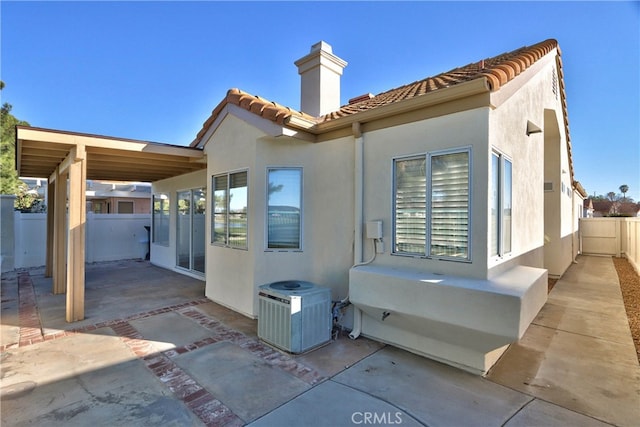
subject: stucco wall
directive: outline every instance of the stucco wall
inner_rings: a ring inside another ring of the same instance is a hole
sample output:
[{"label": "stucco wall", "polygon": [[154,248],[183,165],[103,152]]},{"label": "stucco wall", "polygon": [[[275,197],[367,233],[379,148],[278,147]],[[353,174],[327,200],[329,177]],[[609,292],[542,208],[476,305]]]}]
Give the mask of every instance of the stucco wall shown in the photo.
[{"label": "stucco wall", "polygon": [[[491,146],[510,157],[513,163],[513,252],[502,258],[489,259],[489,268],[496,268],[502,263],[530,265],[531,261],[541,259],[522,255],[538,252],[541,247],[544,253],[543,264],[532,266],[548,268],[550,275],[561,275],[571,263],[575,249],[577,225],[574,217],[577,213],[574,206],[572,184],[559,88],[553,74],[557,77],[555,52],[551,52],[536,64],[529,74],[524,73],[508,84],[518,89],[510,88],[511,94],[507,97],[503,94],[495,96],[499,101],[496,109],[492,110],[490,124]],[[543,132],[526,135],[527,120],[541,128]],[[552,183],[552,191],[543,191],[544,183]]]},{"label": "stucco wall", "polygon": [[[442,116],[407,124],[363,133],[364,153],[364,221],[383,220],[384,253],[377,255],[374,265],[412,269],[480,278],[486,277],[486,248],[484,244],[487,234],[487,188],[486,179],[488,168],[486,150],[488,134],[488,108],[480,108]],[[471,170],[472,178],[471,203],[471,262],[452,262],[410,257],[392,254],[393,214],[393,158],[429,153],[433,151],[462,148],[472,147],[471,156],[472,161]],[[371,240],[363,242],[365,249],[364,258],[368,259],[372,254]]]},{"label": "stucco wall", "polygon": [[[348,290],[348,270],[353,261],[353,138],[346,138],[330,142],[312,143],[285,137],[272,137],[232,115],[227,115],[205,146],[208,158],[207,180],[217,174],[242,170],[248,170],[248,250],[240,250],[207,244],[206,297],[254,318],[258,313],[257,286],[275,281],[293,279],[306,280],[331,288],[333,299],[345,297]],[[299,167],[303,169],[303,226],[301,251],[266,251],[266,242],[267,167]]]},{"label": "stucco wall", "polygon": [[[155,182],[152,185],[152,194],[166,193],[170,199],[170,226],[169,245],[165,246],[160,244],[151,243],[151,254],[150,261],[154,264],[172,270],[183,271],[176,268],[176,243],[177,235],[176,231],[177,217],[177,191],[193,189],[203,187],[207,187],[207,174],[205,169],[180,176]],[[207,208],[210,206],[209,201],[207,201]]]},{"label": "stucco wall", "polygon": [[[489,257],[490,276],[503,270],[501,264],[512,265],[516,264],[543,267],[543,258],[532,254],[541,253],[540,249],[544,246],[545,221],[549,219],[554,220],[555,212],[545,219],[545,194],[543,190],[545,177],[545,133],[526,134],[528,120],[542,129],[545,121],[544,109],[558,105],[551,87],[552,66],[556,63],[550,55],[536,69],[518,76],[504,88],[499,89],[512,92],[508,98],[501,99],[496,109],[491,111],[490,122],[490,149],[501,153],[512,161],[512,252],[500,257]],[[557,164],[546,164],[551,171],[557,170]],[[487,162],[491,162],[491,152],[489,152]]]},{"label": "stucco wall", "polygon": [[[273,139],[258,142],[256,169],[259,194],[256,200],[258,216],[264,218],[257,227],[260,231],[256,237],[256,284],[288,279],[304,279],[332,289],[332,299],[345,298],[348,292],[348,271],[353,262],[354,224],[354,145],[352,136],[331,141],[318,143],[298,142],[292,143],[283,139]],[[266,208],[266,167],[301,167],[303,171],[303,213],[302,252],[281,252],[265,250],[265,226],[264,215]]]},{"label": "stucco wall", "polygon": [[255,316],[254,307],[254,259],[255,245],[258,223],[256,216],[257,195],[255,162],[256,150],[256,140],[265,135],[261,132],[229,114],[223,121],[205,147],[208,160],[207,176],[209,201],[212,197],[211,180],[213,175],[247,169],[248,189],[248,250],[227,248],[211,244],[211,212],[207,212],[207,241],[206,285],[205,294],[208,298],[249,316]]}]

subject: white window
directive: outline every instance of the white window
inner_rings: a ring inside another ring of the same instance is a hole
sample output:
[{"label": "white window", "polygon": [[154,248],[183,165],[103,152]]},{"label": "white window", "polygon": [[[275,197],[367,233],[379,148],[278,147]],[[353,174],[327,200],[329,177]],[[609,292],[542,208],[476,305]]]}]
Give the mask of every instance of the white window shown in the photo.
[{"label": "white window", "polygon": [[152,239],[153,243],[165,246],[169,245],[170,210],[169,196],[163,193],[153,195],[153,207],[152,226],[153,230]]},{"label": "white window", "polygon": [[491,161],[491,198],[490,203],[491,207],[490,220],[490,256],[501,256],[511,252],[512,248],[512,163],[503,155],[493,151]]},{"label": "white window", "polygon": [[471,152],[469,148],[446,152],[438,152],[394,160],[394,235],[393,250],[396,254],[460,260],[470,260],[470,178]]},{"label": "white window", "polygon": [[247,216],[248,200],[248,181],[247,170],[233,173],[223,174],[212,177],[213,198],[212,205],[212,243],[233,248],[246,249],[248,245],[248,220]]},{"label": "white window", "polygon": [[267,249],[286,250],[302,250],[301,236],[302,230],[302,168],[268,168],[267,173],[268,193],[267,212]]}]

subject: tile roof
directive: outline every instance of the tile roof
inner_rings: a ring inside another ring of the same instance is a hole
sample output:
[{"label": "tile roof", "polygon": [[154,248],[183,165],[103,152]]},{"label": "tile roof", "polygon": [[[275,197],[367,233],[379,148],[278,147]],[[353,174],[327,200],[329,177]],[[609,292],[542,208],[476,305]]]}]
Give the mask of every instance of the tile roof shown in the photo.
[{"label": "tile roof", "polygon": [[316,118],[304,113],[267,100],[261,97],[249,94],[236,88],[231,88],[227,93],[225,97],[214,109],[208,119],[204,123],[202,128],[197,135],[191,146],[195,146],[204,135],[210,126],[218,117],[227,105],[230,104],[238,106],[257,115],[281,125],[285,124],[287,119],[294,115],[307,119],[309,121],[315,121]]},{"label": "tile roof", "polygon": [[322,122],[335,119],[419,96],[461,83],[484,77],[488,82],[491,91],[495,91],[514,78],[552,50],[559,47],[556,40],[550,39],[540,43],[476,62],[430,77],[384,92],[369,98],[343,106],[337,111],[328,114],[318,119]]},{"label": "tile roof", "polygon": [[[353,98],[351,103],[343,106],[338,110],[319,117],[314,117],[304,113],[234,88],[229,90],[226,96],[211,113],[191,145],[197,145],[208,129],[227,105],[232,104],[279,124],[284,125],[294,116],[312,124],[324,123],[341,118],[420,96],[445,88],[480,78],[485,78],[491,91],[496,91],[554,49],[560,50],[556,40],[549,39],[539,43],[476,62],[384,92],[374,96],[369,95]],[[559,76],[565,120],[568,136],[568,125],[561,67],[558,63]]]}]

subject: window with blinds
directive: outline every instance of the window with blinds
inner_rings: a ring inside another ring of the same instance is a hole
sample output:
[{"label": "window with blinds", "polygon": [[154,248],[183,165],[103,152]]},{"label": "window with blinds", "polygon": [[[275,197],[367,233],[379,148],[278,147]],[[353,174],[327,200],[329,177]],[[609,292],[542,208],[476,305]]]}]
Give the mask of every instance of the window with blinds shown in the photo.
[{"label": "window with blinds", "polygon": [[423,157],[399,160],[395,161],[395,233],[394,252],[417,255],[425,255],[426,245],[426,158]]},{"label": "window with blinds", "polygon": [[470,149],[459,151],[442,153],[431,153],[421,156],[394,160],[394,253],[399,254],[469,260],[470,256],[469,244],[470,240]]},{"label": "window with blinds", "polygon": [[469,151],[438,155],[431,155],[431,221],[430,256],[447,257],[469,259],[469,246],[470,172]]},{"label": "window with blinds", "polygon": [[247,234],[248,230],[247,210],[248,200],[248,176],[247,171],[238,172],[218,175],[212,178],[213,197],[212,234],[212,243],[226,246],[234,248],[246,249],[248,246]]}]

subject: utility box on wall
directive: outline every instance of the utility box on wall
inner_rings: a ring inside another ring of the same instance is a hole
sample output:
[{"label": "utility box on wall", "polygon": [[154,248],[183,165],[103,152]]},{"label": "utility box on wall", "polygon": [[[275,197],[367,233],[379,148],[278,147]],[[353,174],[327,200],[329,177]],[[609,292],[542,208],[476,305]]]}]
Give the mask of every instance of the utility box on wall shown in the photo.
[{"label": "utility box on wall", "polygon": [[366,221],[366,238],[371,239],[381,239],[383,235],[382,230],[382,220],[376,220],[372,221]]}]

